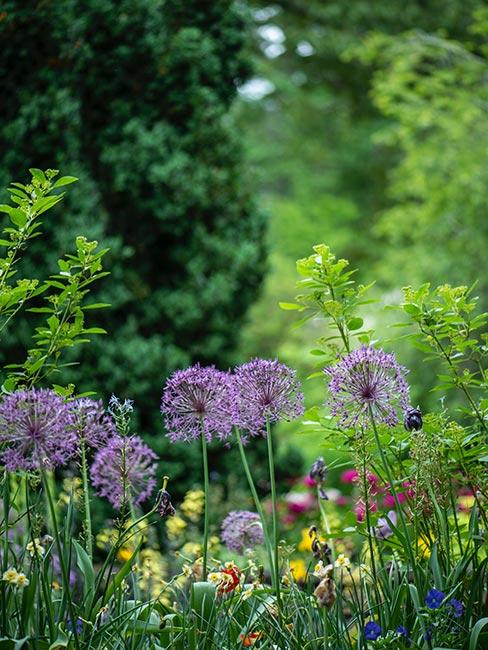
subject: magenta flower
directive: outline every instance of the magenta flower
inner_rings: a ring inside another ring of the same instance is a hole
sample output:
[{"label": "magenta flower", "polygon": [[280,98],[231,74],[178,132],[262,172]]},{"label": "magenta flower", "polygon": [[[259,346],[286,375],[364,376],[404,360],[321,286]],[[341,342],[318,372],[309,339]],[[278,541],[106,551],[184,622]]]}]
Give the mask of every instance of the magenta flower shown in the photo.
[{"label": "magenta flower", "polygon": [[333,416],[338,417],[340,425],[347,428],[368,425],[370,408],[376,420],[389,426],[395,426],[399,420],[397,412],[399,408],[404,412],[409,409],[409,388],[405,378],[407,370],[398,364],[394,355],[370,346],[364,346],[344,357],[334,366],[326,368],[324,372],[330,379],[329,385],[330,397],[327,403]]},{"label": "magenta flower", "polygon": [[222,540],[229,550],[236,553],[243,554],[246,549],[251,549],[255,546],[264,542],[264,536],[262,526],[259,515],[255,513],[247,511],[232,511],[226,517],[222,523]]},{"label": "magenta flower", "polygon": [[75,453],[77,442],[74,417],[63,398],[50,389],[31,389],[24,391],[18,391],[4,397],[0,404],[0,443],[6,445],[0,456],[6,468],[11,471],[22,470],[52,469],[66,464]]},{"label": "magenta flower", "polygon": [[252,435],[266,434],[266,422],[275,422],[283,420],[292,420],[302,415],[304,410],[301,387],[294,370],[276,360],[255,359],[236,368],[234,373],[235,401],[234,419],[237,426],[248,431]]},{"label": "magenta flower", "polygon": [[161,410],[163,415],[168,436],[172,442],[183,441],[187,442],[199,438],[203,431],[209,443],[212,439],[215,434],[219,439],[224,440],[230,436],[232,431],[232,417],[233,383],[229,374],[218,370],[213,367],[202,367],[198,364],[187,369],[176,371],[167,381],[162,397]]},{"label": "magenta flower", "polygon": [[113,419],[106,412],[101,401],[97,401],[87,398],[79,398],[69,403],[70,409],[75,417],[76,423],[76,431],[79,440],[83,440],[86,445],[95,449],[99,449],[106,444],[109,439],[117,434],[115,423]]},{"label": "magenta flower", "polygon": [[124,437],[120,436],[113,436],[96,454],[90,472],[92,483],[98,495],[106,498],[116,509],[120,509],[131,500],[137,506],[150,497],[156,484],[155,475],[157,466],[155,462],[157,455],[137,436]]}]

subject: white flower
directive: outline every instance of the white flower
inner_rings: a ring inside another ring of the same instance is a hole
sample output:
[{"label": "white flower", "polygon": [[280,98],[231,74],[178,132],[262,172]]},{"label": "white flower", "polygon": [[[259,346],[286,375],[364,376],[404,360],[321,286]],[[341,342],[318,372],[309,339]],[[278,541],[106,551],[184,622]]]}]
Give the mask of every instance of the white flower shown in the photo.
[{"label": "white flower", "polygon": [[339,554],[335,562],[335,567],[338,568],[344,568],[349,566],[350,564],[350,560],[343,554]]}]

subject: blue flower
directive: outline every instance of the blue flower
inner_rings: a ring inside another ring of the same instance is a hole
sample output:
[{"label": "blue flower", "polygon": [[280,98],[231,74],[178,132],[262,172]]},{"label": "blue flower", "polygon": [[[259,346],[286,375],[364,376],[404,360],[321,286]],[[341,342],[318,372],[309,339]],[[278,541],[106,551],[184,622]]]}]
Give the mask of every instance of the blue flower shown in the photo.
[{"label": "blue flower", "polygon": [[446,604],[446,608],[449,614],[455,618],[459,618],[463,615],[464,609],[463,604],[458,600],[452,597]]},{"label": "blue flower", "polygon": [[396,632],[398,636],[403,638],[404,643],[408,646],[410,646],[411,642],[408,631],[406,627],[402,625],[401,625],[396,628]]},{"label": "blue flower", "polygon": [[429,609],[437,609],[441,606],[443,601],[445,597],[444,593],[432,587],[427,594],[425,599],[425,603]]},{"label": "blue flower", "polygon": [[364,639],[374,641],[381,635],[382,631],[380,625],[373,621],[369,621],[364,628]]}]

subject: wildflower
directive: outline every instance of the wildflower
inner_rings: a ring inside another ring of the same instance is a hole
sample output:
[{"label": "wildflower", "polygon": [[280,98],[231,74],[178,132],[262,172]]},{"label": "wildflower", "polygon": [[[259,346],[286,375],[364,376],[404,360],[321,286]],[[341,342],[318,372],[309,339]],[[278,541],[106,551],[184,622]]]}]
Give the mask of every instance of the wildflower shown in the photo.
[{"label": "wildflower", "polygon": [[31,557],[38,556],[36,557],[42,558],[45,553],[45,549],[42,544],[40,538],[36,538],[27,543],[26,548],[27,552],[29,553]]},{"label": "wildflower", "polygon": [[386,539],[394,534],[391,525],[396,526],[397,522],[397,515],[395,511],[389,511],[385,517],[378,518],[377,525],[374,530],[374,535],[379,539]]},{"label": "wildflower", "polygon": [[181,505],[181,510],[185,516],[189,518],[192,521],[197,521],[203,512],[204,511],[205,495],[203,490],[189,490],[186,494],[182,504]]},{"label": "wildflower", "polygon": [[159,514],[163,519],[169,516],[174,516],[176,511],[172,504],[170,494],[165,489],[161,489],[158,493],[156,503],[156,507]]},{"label": "wildflower", "polygon": [[422,535],[418,538],[417,543],[418,554],[422,558],[429,558],[431,554],[431,547],[432,543],[428,538]]},{"label": "wildflower", "polygon": [[31,389],[24,391],[18,391],[4,397],[0,404],[0,443],[6,443],[7,447],[1,454],[1,460],[9,471],[23,470],[50,469],[64,465],[75,454],[77,441],[74,425],[74,417],[64,399],[50,389]]},{"label": "wildflower", "polygon": [[244,647],[251,647],[263,636],[263,632],[252,632],[247,634],[242,633],[238,636]]},{"label": "wildflower", "polygon": [[114,507],[119,509],[132,498],[134,505],[139,505],[150,496],[156,484],[155,476],[157,455],[137,436],[124,437],[115,435],[106,445],[96,453],[91,469],[91,476],[92,482],[99,495],[107,498]]},{"label": "wildflower", "polygon": [[166,527],[167,533],[169,538],[173,540],[177,539],[183,532],[187,526],[185,520],[178,516],[174,516],[166,521]]},{"label": "wildflower", "polygon": [[327,576],[332,574],[334,566],[331,564],[324,565],[324,563],[321,559],[314,567],[313,575],[318,578],[322,579]]},{"label": "wildflower", "polygon": [[446,608],[449,614],[450,615],[455,618],[459,618],[463,615],[464,609],[463,605],[460,601],[455,598],[451,598],[446,604]]},{"label": "wildflower", "polygon": [[404,426],[407,431],[417,431],[421,429],[423,425],[422,414],[418,408],[414,409],[411,408],[406,411],[404,418]]},{"label": "wildflower", "polygon": [[235,424],[241,428],[245,429],[252,435],[266,435],[266,423],[284,420],[293,420],[303,414],[303,395],[295,371],[276,360],[255,359],[236,368],[233,379],[235,393],[234,414]]},{"label": "wildflower", "polygon": [[17,584],[18,572],[13,568],[9,568],[4,572],[2,576],[2,580],[12,585],[16,585]]},{"label": "wildflower", "polygon": [[350,559],[348,558],[343,554],[339,554],[334,564],[336,568],[341,568],[341,569],[349,566],[350,564]]},{"label": "wildflower", "polygon": [[69,404],[71,411],[75,417],[78,439],[83,441],[86,445],[95,449],[99,449],[107,443],[107,441],[117,433],[114,420],[106,412],[101,401],[97,401],[87,398],[78,398]]},{"label": "wildflower", "polygon": [[358,481],[359,475],[358,471],[356,469],[350,468],[352,469],[348,469],[341,473],[340,480],[345,483],[354,483]]},{"label": "wildflower", "polygon": [[358,424],[363,426],[369,424],[369,410],[371,409],[378,421],[393,427],[398,423],[397,406],[405,411],[409,406],[409,387],[404,377],[407,370],[397,363],[394,355],[370,346],[364,346],[347,355],[334,366],[326,368],[324,372],[330,379],[329,385],[330,397],[328,402],[332,415],[339,418],[340,425],[351,429]]},{"label": "wildflower", "polygon": [[78,617],[73,626],[71,619],[69,618],[67,619],[66,624],[66,628],[67,630],[72,632],[76,631],[77,635],[81,634],[83,630],[83,620],[79,617]]},{"label": "wildflower", "polygon": [[320,581],[314,591],[314,595],[319,606],[328,608],[328,609],[332,607],[336,599],[336,593],[335,584],[332,576],[333,572],[333,566],[328,564],[325,568],[322,564],[317,571],[313,574],[320,577]]},{"label": "wildflower", "polygon": [[15,586],[20,589],[21,589],[29,585],[30,581],[29,580],[24,573],[20,572],[17,575],[17,580],[16,578]]},{"label": "wildflower", "polygon": [[164,418],[168,436],[172,442],[189,441],[200,438],[203,432],[210,443],[214,433],[219,439],[226,440],[232,433],[232,388],[233,384],[230,374],[222,372],[213,367],[202,367],[197,364],[185,370],[178,370],[168,379],[162,395],[161,410]]},{"label": "wildflower", "polygon": [[435,588],[431,588],[427,594],[425,599],[425,603],[429,609],[437,609],[441,606],[446,594]]},{"label": "wildflower", "polygon": [[375,641],[382,633],[382,629],[380,625],[374,621],[369,621],[364,627],[364,637],[366,640]]},{"label": "wildflower", "polygon": [[406,627],[402,625],[399,625],[396,629],[396,634],[403,639],[404,643],[408,646],[410,646],[411,642],[410,636],[408,631]]},{"label": "wildflower", "polygon": [[208,575],[208,581],[216,585],[218,593],[222,595],[230,593],[240,586],[241,572],[235,564],[231,562],[227,562],[218,572],[213,572]]},{"label": "wildflower", "polygon": [[263,530],[259,515],[255,513],[247,511],[232,511],[227,515],[222,523],[222,540],[229,550],[241,554],[247,549],[251,549],[264,542],[264,537]]},{"label": "wildflower", "polygon": [[120,547],[117,553],[117,559],[120,561],[125,563],[127,561],[133,557],[134,552],[134,548],[130,546],[123,546],[121,547]]},{"label": "wildflower", "polygon": [[312,494],[308,492],[304,493],[298,492],[290,492],[286,497],[286,504],[289,511],[296,514],[301,514],[313,508],[316,504],[315,498]]},{"label": "wildflower", "polygon": [[298,582],[305,580],[307,574],[307,570],[305,562],[301,559],[290,560],[289,567],[290,565],[290,570],[293,575],[294,580]]}]

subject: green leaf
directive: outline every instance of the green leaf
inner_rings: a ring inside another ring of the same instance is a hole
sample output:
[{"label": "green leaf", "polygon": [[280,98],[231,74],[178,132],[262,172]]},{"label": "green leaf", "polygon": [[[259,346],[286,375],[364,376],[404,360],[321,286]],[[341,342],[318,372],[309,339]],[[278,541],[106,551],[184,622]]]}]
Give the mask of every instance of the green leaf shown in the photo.
[{"label": "green leaf", "polygon": [[73,176],[64,176],[59,179],[54,183],[53,188],[56,188],[70,184],[75,182],[78,181],[78,178]]},{"label": "green leaf", "polygon": [[14,208],[11,206],[4,204],[0,204],[0,212],[3,212],[9,214]]},{"label": "green leaf", "polygon": [[12,208],[9,214],[11,221],[20,228],[21,228],[26,224],[27,220],[27,216],[21,209],[17,208]]},{"label": "green leaf", "polygon": [[347,322],[347,326],[350,331],[356,330],[360,329],[363,325],[364,322],[362,318],[358,317],[356,317],[351,319]]},{"label": "green leaf", "polygon": [[488,617],[484,617],[486,618],[481,619],[476,623],[471,631],[470,638],[469,646],[469,650],[478,650],[478,640],[482,630],[488,623]]},{"label": "green leaf", "polygon": [[283,302],[279,302],[279,307],[284,310],[296,310],[301,311],[305,308],[303,306],[298,304],[292,303]]},{"label": "green leaf", "polygon": [[46,179],[43,171],[37,168],[30,168],[29,171],[33,177],[37,180],[41,182],[45,182]]},{"label": "green leaf", "polygon": [[83,576],[84,603],[87,613],[90,610],[94,594],[95,576],[92,562],[84,548],[75,540],[73,540],[73,544],[76,551],[77,559],[77,564]]}]

